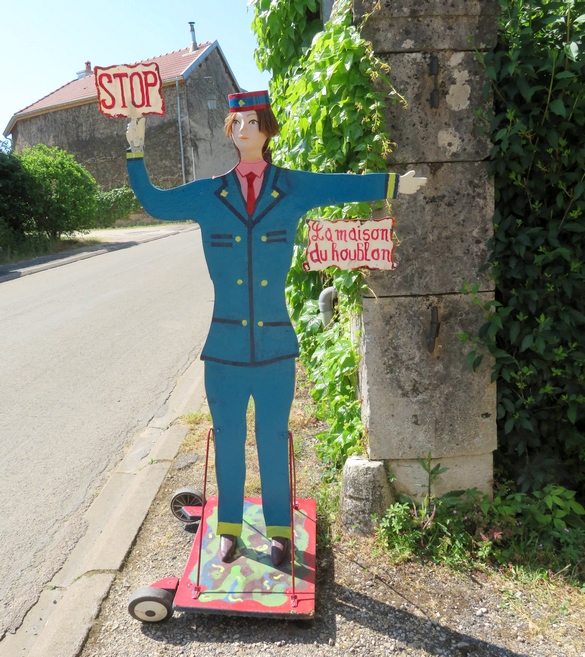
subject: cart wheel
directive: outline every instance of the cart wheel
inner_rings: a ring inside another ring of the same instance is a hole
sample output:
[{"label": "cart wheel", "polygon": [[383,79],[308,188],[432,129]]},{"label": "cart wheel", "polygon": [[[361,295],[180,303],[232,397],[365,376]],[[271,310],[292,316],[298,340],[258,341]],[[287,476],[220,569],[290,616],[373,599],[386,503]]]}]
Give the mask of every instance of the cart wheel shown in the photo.
[{"label": "cart wheel", "polygon": [[196,521],[185,515],[183,508],[185,506],[202,506],[203,502],[203,495],[199,490],[191,488],[183,488],[175,492],[171,500],[170,506],[172,514],[180,521],[186,523],[191,523]]},{"label": "cart wheel", "polygon": [[129,613],[133,618],[142,622],[155,623],[163,621],[171,617],[173,613],[173,594],[167,590],[153,587],[145,587],[134,592],[130,598],[128,609]]}]

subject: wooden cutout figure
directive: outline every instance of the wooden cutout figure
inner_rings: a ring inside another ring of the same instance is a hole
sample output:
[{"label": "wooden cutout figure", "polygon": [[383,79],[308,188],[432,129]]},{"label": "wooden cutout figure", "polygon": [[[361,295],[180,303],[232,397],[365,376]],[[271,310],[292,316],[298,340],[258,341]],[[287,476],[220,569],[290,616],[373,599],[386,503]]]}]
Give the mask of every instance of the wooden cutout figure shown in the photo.
[{"label": "wooden cutout figure", "polygon": [[130,183],[144,209],[154,217],[165,220],[193,220],[200,225],[205,256],[216,293],[211,328],[200,358],[205,361],[205,386],[214,428],[219,502],[217,532],[221,536],[219,554],[223,562],[232,560],[241,533],[245,476],[246,409],[251,395],[255,404],[256,436],[262,488],[262,502],[268,537],[272,540],[271,562],[278,567],[287,555],[291,533],[291,507],[288,468],[288,421],[295,388],[295,359],[299,353],[296,335],[288,315],[285,299],[285,284],[292,257],[296,229],[299,219],[314,207],[397,197],[398,193],[414,194],[427,181],[410,171],[402,176],[394,173],[350,174],[324,174],[289,170],[271,165],[265,158],[270,139],[280,131],[266,91],[233,94],[228,97],[230,112],[225,122],[225,134],[231,138],[241,160],[235,168],[220,177],[197,180],[169,190],[158,189],[151,184],[143,160],[145,118],[131,119],[127,133],[130,148],[127,154]]}]

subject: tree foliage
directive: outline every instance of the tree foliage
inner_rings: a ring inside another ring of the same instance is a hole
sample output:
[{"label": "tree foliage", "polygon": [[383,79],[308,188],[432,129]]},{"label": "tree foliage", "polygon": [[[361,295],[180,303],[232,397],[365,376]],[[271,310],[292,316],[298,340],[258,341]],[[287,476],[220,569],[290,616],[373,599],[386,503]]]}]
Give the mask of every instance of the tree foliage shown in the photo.
[{"label": "tree foliage", "polygon": [[3,225],[4,245],[16,239],[21,239],[27,231],[34,229],[34,219],[36,210],[37,184],[35,177],[24,167],[20,158],[8,150],[0,150],[0,221]]},{"label": "tree foliage", "polygon": [[117,220],[125,218],[128,214],[139,210],[141,206],[135,194],[131,188],[127,186],[123,186],[106,191],[100,190],[97,193],[96,220],[95,225],[101,227],[112,227]]},{"label": "tree foliage", "polygon": [[498,380],[499,464],[507,475],[513,474],[524,490],[553,482],[585,490],[585,139],[585,2],[575,0],[570,2],[502,0],[501,34],[497,48],[482,57],[495,99],[495,110],[488,120],[493,142],[490,167],[495,178],[496,206],[490,264],[496,283],[496,301],[485,308],[488,321],[479,334],[496,360],[493,378]]},{"label": "tree foliage", "polygon": [[36,179],[37,186],[35,193],[35,230],[44,233],[51,239],[58,239],[61,235],[91,228],[95,219],[97,186],[95,180],[88,171],[77,162],[72,154],[55,147],[51,148],[43,144],[39,144],[30,149],[25,149],[22,155],[22,163],[25,170]]}]

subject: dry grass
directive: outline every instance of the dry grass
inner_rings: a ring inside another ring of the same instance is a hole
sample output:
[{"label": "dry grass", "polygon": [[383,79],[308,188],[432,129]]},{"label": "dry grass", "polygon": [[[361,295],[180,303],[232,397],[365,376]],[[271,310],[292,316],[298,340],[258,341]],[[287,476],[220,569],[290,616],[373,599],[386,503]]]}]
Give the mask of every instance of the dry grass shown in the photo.
[{"label": "dry grass", "polygon": [[101,244],[102,240],[96,238],[86,237],[69,238],[65,237],[57,240],[50,240],[46,238],[40,237],[34,239],[32,238],[25,241],[16,248],[0,250],[0,265],[14,264],[39,257],[54,255],[97,245]]}]

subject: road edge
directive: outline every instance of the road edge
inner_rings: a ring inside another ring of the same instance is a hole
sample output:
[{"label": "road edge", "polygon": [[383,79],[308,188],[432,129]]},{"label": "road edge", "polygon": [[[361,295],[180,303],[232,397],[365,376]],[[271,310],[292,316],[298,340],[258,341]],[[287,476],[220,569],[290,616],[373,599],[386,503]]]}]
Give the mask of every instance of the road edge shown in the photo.
[{"label": "road edge", "polygon": [[0,283],[6,282],[44,271],[115,251],[166,238],[181,233],[199,229],[198,225],[189,225],[161,234],[149,235],[143,238],[138,235],[136,240],[129,242],[104,242],[104,244],[91,247],[83,247],[79,249],[52,256],[44,256],[12,265],[0,265]]},{"label": "road edge", "polygon": [[182,414],[199,411],[205,398],[204,385],[203,362],[197,358],[179,378],[165,405],[163,415],[153,418],[146,427],[135,436],[128,451],[90,506],[84,516],[88,529],[51,582],[45,586],[38,601],[27,613],[22,624],[14,634],[7,634],[0,643],[0,657],[15,657],[22,654],[31,657],[76,657],[82,649],[117,573],[121,570],[155,498],[188,431],[188,427],[178,421]]}]

